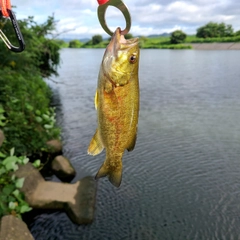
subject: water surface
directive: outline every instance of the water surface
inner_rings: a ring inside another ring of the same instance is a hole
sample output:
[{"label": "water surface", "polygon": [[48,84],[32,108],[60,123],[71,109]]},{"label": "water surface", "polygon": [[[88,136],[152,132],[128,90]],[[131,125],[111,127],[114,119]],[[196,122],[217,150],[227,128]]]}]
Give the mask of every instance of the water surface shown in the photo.
[{"label": "water surface", "polygon": [[[86,226],[78,226],[72,223],[64,213],[45,213],[37,216],[29,227],[36,240],[76,240],[80,239],[109,240],[138,240],[172,239],[177,240],[240,239],[240,103],[240,82],[239,51],[151,50],[141,50],[140,70],[139,75],[140,79],[141,95],[138,139],[134,151],[125,153],[123,159],[123,177],[121,186],[118,190],[110,184],[106,178],[99,179],[95,217],[93,224]],[[105,152],[95,157],[87,155],[87,148],[90,140],[96,129],[96,114],[93,103],[96,88],[98,72],[104,49],[63,49],[61,53],[62,63],[58,77],[54,79],[58,84],[50,83],[55,93],[55,103],[58,102],[58,121],[62,128],[62,136],[64,144],[64,155],[70,158],[78,173],[74,182],[88,175],[94,176],[105,158]]]}]

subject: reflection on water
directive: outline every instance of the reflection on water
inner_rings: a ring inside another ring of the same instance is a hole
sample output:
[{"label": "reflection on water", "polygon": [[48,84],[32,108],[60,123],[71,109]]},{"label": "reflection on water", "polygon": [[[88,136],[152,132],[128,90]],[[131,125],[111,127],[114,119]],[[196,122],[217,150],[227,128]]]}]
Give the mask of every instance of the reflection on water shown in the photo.
[{"label": "reflection on water", "polygon": [[[149,50],[141,50],[140,73],[141,101],[138,141],[133,152],[126,152],[123,157],[123,180],[120,188],[116,189],[105,179],[99,179],[95,220],[92,225],[84,226],[78,226],[72,223],[64,213],[41,214],[36,217],[30,227],[36,240],[64,240],[91,239],[138,240],[173,239],[183,240],[190,239],[240,239],[240,203],[240,70],[238,61],[239,51]],[[62,52],[62,64],[59,77],[55,79],[59,84],[52,84],[55,92],[55,103],[60,99],[58,110],[58,121],[63,128],[64,154],[70,158],[78,173],[73,182],[87,175],[95,175],[105,157],[105,152],[93,157],[87,155],[87,147],[97,125],[93,100],[95,92],[98,72],[104,49],[84,49],[74,50],[65,48]]]}]

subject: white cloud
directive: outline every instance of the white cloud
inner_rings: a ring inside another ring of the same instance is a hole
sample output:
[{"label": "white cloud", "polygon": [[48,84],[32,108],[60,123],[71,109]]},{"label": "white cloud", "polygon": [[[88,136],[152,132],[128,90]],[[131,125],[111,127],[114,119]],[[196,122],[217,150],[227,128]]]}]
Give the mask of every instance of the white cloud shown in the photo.
[{"label": "white cloud", "polygon": [[[197,28],[204,25],[209,21],[220,22],[224,22],[232,25],[235,30],[240,30],[240,1],[232,0],[145,0],[124,0],[130,11],[132,19],[132,24],[131,33],[134,35],[141,35],[158,34],[164,32],[170,32],[177,29],[181,29],[187,33],[195,33]],[[102,29],[98,21],[97,14],[98,5],[97,0],[48,0],[12,0],[12,4],[17,6],[16,11],[18,19],[25,18],[33,15],[38,22],[44,22],[46,18],[54,13],[56,19],[59,20],[58,27],[59,32],[69,30],[64,36],[90,37],[94,34],[100,33],[105,37],[107,36]],[[106,14],[106,21],[112,31],[118,26],[125,28],[125,21],[120,11],[113,7],[109,7]]]},{"label": "white cloud", "polygon": [[195,6],[197,5],[192,4],[182,1],[178,1],[174,2],[170,4],[166,7],[166,11],[169,12],[173,13],[172,14],[176,13],[178,14],[182,14],[195,13],[199,11],[199,7]]}]

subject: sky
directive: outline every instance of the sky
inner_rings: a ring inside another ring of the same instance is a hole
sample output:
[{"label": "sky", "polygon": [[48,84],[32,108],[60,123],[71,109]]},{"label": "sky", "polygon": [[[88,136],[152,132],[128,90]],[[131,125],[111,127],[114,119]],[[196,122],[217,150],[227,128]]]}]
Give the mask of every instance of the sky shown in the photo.
[{"label": "sky", "polygon": [[[235,31],[240,30],[240,0],[182,0],[178,1],[172,0],[123,0],[127,6],[131,15],[132,23],[130,33],[134,36],[145,36],[166,33],[170,33],[175,30],[179,29],[188,34],[196,34],[196,29],[206,24],[211,21],[220,23],[221,22],[232,25]],[[54,16],[57,21],[57,32],[60,33],[59,38],[79,39],[90,38],[94,35],[101,34],[104,38],[108,36],[101,27],[97,15],[97,11],[98,5],[97,0],[11,0],[12,5],[16,6],[15,12],[18,19],[23,19],[29,16],[34,16],[35,21],[39,23],[45,22],[48,16]],[[113,31],[118,27],[125,28],[125,20],[121,12],[116,7],[108,7],[105,18],[109,28]]]}]

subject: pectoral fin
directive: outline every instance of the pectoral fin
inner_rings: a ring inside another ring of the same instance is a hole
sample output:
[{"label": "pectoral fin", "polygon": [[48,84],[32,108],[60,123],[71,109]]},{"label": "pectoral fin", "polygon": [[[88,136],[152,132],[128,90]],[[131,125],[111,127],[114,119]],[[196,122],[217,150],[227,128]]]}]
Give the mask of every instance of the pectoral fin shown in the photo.
[{"label": "pectoral fin", "polygon": [[113,85],[110,81],[105,81],[104,86],[104,101],[107,106],[108,104],[107,109],[108,107],[110,111],[114,111],[118,109],[118,99],[116,95],[114,86]]},{"label": "pectoral fin", "polygon": [[101,153],[104,148],[104,147],[101,140],[98,129],[97,129],[89,145],[88,150],[88,154],[93,155],[93,156],[98,154]]}]

